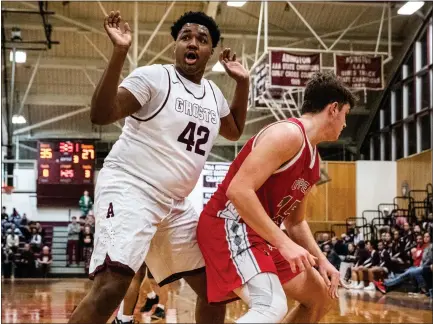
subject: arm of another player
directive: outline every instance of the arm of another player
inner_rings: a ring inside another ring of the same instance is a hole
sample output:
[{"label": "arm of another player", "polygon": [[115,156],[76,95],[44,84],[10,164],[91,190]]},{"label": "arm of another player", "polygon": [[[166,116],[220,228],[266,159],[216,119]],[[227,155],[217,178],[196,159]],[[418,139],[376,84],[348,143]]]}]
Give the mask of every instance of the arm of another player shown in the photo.
[{"label": "arm of another player", "polygon": [[243,132],[245,124],[248,103],[249,87],[249,73],[242,65],[242,64],[236,61],[236,53],[231,58],[230,49],[225,49],[220,55],[219,59],[229,76],[236,81],[236,87],[232,102],[230,106],[230,113],[227,115],[221,118],[220,134],[227,139],[235,141],[239,139]]},{"label": "arm of another player", "polygon": [[121,17],[118,11],[116,13],[112,12],[104,20],[104,27],[114,46],[110,60],[94,92],[91,102],[91,122],[98,125],[107,125],[127,116],[139,110],[141,106],[137,99],[128,90],[118,87],[119,80],[123,66],[125,60],[131,43],[131,30],[126,22],[121,29],[120,23]]},{"label": "arm of another player", "polygon": [[[332,298],[338,298],[339,272],[327,259],[316,242],[311,232],[309,225],[305,219],[307,202],[309,195],[310,197],[311,189],[301,202],[296,210],[288,217],[284,221],[284,225],[288,234],[296,243],[305,248],[313,255],[318,258],[319,271],[329,288],[329,293]],[[330,276],[331,282],[329,279]]]},{"label": "arm of another player", "polygon": [[270,127],[264,132],[255,147],[245,160],[228,187],[226,194],[235,207],[241,217],[253,230],[265,240],[274,246],[278,248],[283,257],[289,262],[292,269],[295,273],[297,266],[300,271],[315,265],[314,257],[306,250],[295,243],[277,226],[265,211],[258,198],[256,192],[275,171],[282,165],[293,157],[300,150],[303,140],[302,135],[297,126],[289,123],[280,123]]}]

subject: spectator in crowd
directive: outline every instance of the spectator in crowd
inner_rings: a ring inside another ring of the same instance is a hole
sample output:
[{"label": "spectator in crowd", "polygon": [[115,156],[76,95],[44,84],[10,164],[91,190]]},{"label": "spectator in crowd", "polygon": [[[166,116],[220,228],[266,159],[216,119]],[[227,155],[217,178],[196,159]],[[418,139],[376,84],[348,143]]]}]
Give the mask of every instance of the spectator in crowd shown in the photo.
[{"label": "spectator in crowd", "polygon": [[324,245],[329,243],[330,242],[329,239],[329,234],[327,233],[322,233],[318,241],[317,242],[319,246],[322,250],[323,252],[323,249]]},{"label": "spectator in crowd", "polygon": [[11,278],[13,269],[14,259],[14,252],[6,245],[2,245],[2,274],[5,279],[7,279]]},{"label": "spectator in crowd", "polygon": [[17,253],[19,245],[19,237],[18,235],[14,233],[14,232],[11,228],[7,230],[7,232],[6,245],[8,249],[12,251],[13,253]]},{"label": "spectator in crowd", "polygon": [[79,262],[84,261],[84,229],[85,223],[84,219],[80,219],[80,223],[79,221],[80,227],[80,231],[78,240],[79,258],[80,256]]},{"label": "spectator in crowd", "polygon": [[92,211],[89,211],[88,215],[87,216],[85,221],[85,225],[88,225],[90,227],[92,235],[95,231],[95,219]]},{"label": "spectator in crowd", "polygon": [[20,229],[16,227],[17,226],[13,223],[12,223],[10,228],[14,234],[15,234],[20,238],[24,238],[24,236]]},{"label": "spectator in crowd", "polygon": [[88,269],[89,271],[91,257],[93,250],[93,243],[94,239],[93,234],[91,231],[91,227],[87,225],[84,227],[83,238],[83,253],[86,273],[88,274]]},{"label": "spectator in crowd", "polygon": [[31,232],[30,225],[32,222],[29,221],[25,213],[24,213],[21,219],[21,221],[19,225],[17,225],[20,229],[24,237],[25,242],[30,242],[32,234]]},{"label": "spectator in crowd", "polygon": [[423,269],[423,277],[426,283],[426,288],[428,291],[426,295],[430,297],[431,298],[433,298],[433,289],[432,285],[433,277],[433,264],[429,265],[431,266],[424,266]]},{"label": "spectator in crowd", "polygon": [[325,244],[324,247],[324,253],[328,260],[335,268],[339,270],[341,261],[340,257],[339,257],[333,249],[331,249],[331,245],[329,244]]},{"label": "spectator in crowd", "polygon": [[42,225],[38,222],[35,223],[35,227],[36,229],[38,234],[41,235],[42,240],[44,240],[45,236],[45,229],[41,226]]},{"label": "spectator in crowd", "polygon": [[18,225],[17,223],[16,225],[20,227],[27,226],[28,224],[28,219],[26,213],[23,213],[22,217]]},{"label": "spectator in crowd", "polygon": [[[392,268],[392,265],[390,255],[388,251],[385,247],[385,245],[382,241],[378,241],[378,259],[372,258],[372,266],[368,270],[368,279],[369,283],[364,289],[366,290],[375,291],[376,287],[375,286],[375,275],[379,277],[379,279],[383,279],[387,277],[389,273]],[[379,263],[376,264],[377,260]]]},{"label": "spectator in crowd", "polygon": [[354,237],[354,242],[356,246],[360,241],[364,241],[364,236],[362,232],[361,233],[360,228],[357,227],[355,231],[356,231],[356,235]]},{"label": "spectator in crowd", "polygon": [[331,240],[332,248],[338,256],[342,256],[340,257],[347,255],[347,247],[342,240],[338,240],[338,238],[337,236],[333,236]]},{"label": "spectator in crowd", "polygon": [[387,231],[386,233],[385,231],[384,240],[384,245],[385,249],[387,249],[391,248],[392,244],[392,238],[391,233]]},{"label": "spectator in crowd", "polygon": [[[355,265],[352,269],[352,281],[350,285],[346,286],[346,288],[353,289],[364,289],[363,273],[372,263],[372,251],[374,251],[372,244],[368,240],[367,244],[363,241],[358,242],[358,248],[356,257],[356,261]],[[375,263],[378,263],[375,258]]]},{"label": "spectator in crowd", "polygon": [[348,282],[350,280],[351,276],[351,270],[356,261],[356,257],[355,255],[356,251],[355,246],[353,243],[348,243],[347,248],[347,253],[344,257],[343,261],[340,265],[340,272],[342,281]]},{"label": "spectator in crowd", "polygon": [[79,201],[79,205],[82,215],[83,216],[85,217],[91,209],[93,205],[93,202],[90,196],[89,197],[89,193],[86,189],[81,197]]},{"label": "spectator in crowd", "polygon": [[77,217],[73,216],[70,224],[68,224],[68,235],[67,250],[68,260],[67,267],[69,267],[72,263],[74,256],[76,264],[79,264],[81,257],[79,247],[79,235],[81,230],[80,225],[77,221]]},{"label": "spectator in crowd", "polygon": [[21,254],[17,268],[18,272],[19,270],[20,277],[25,278],[29,278],[34,276],[35,268],[35,258],[34,254],[31,250],[30,248],[30,244],[26,243]]},{"label": "spectator in crowd", "polygon": [[6,231],[11,227],[12,223],[12,222],[9,221],[9,217],[5,219],[2,219],[1,224],[3,232],[4,231]]},{"label": "spectator in crowd", "polygon": [[405,226],[404,225],[406,222],[407,224],[407,217],[402,213],[403,212],[399,210],[398,212],[397,210],[396,217],[396,225],[400,227],[400,228]]},{"label": "spectator in crowd", "polygon": [[42,249],[42,252],[37,260],[41,273],[42,277],[45,278],[46,278],[49,272],[51,263],[52,263],[52,257],[48,246],[44,246]]},{"label": "spectator in crowd", "polygon": [[407,258],[404,250],[405,246],[405,241],[404,237],[400,237],[400,234],[398,230],[394,230],[393,235],[393,240],[390,247],[388,249],[392,266],[388,268],[393,274],[394,270],[401,269],[404,265]]},{"label": "spectator in crowd", "polygon": [[12,214],[10,215],[9,220],[11,222],[16,224],[17,222],[19,223],[21,219],[21,216],[16,209],[17,208],[13,208]]},{"label": "spectator in crowd", "polygon": [[[383,293],[385,293],[409,279],[413,279],[417,284],[420,291],[426,293],[426,284],[423,277],[423,267],[431,265],[433,262],[433,258],[431,242],[431,238],[429,233],[425,233],[424,236],[420,235],[417,236],[417,248],[412,249],[412,257],[415,265],[408,269],[403,273],[391,279],[385,280],[383,284],[379,283],[376,283],[376,287]],[[421,245],[420,242],[420,238],[421,240]],[[419,252],[421,249],[421,253]]]},{"label": "spectator in crowd", "polygon": [[41,251],[42,242],[42,238],[40,234],[38,233],[36,228],[34,227],[33,226],[31,230],[32,234],[30,242],[30,245],[32,249],[35,253],[39,253],[40,249]]},{"label": "spectator in crowd", "polygon": [[6,207],[4,206],[2,207],[1,220],[8,220],[9,218],[9,216],[6,211]]},{"label": "spectator in crowd", "polygon": [[344,261],[346,262],[355,263],[356,261],[356,257],[355,253],[356,253],[355,245],[353,243],[349,243],[347,247],[348,251],[348,253],[345,257]]}]

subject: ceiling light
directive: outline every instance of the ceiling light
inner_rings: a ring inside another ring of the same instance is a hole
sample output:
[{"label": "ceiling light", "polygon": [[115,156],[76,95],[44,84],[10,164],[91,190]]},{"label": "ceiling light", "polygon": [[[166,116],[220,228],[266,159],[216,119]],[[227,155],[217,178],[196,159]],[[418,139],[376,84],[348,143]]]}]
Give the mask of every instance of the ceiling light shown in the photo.
[{"label": "ceiling light", "polygon": [[[20,51],[16,50],[15,53],[15,62],[18,63],[25,63],[26,61],[26,52],[24,51]],[[10,54],[10,62],[13,62],[13,51],[11,51]]]},{"label": "ceiling light", "polygon": [[225,72],[225,70],[222,64],[218,61],[217,62],[213,67],[212,70],[214,72]]},{"label": "ceiling light", "polygon": [[414,1],[409,1],[407,2],[396,12],[400,15],[411,15],[418,10],[424,5],[424,2]]},{"label": "ceiling light", "polygon": [[26,120],[24,116],[20,115],[13,115],[12,118],[12,123],[15,124],[25,124],[26,122]]},{"label": "ceiling light", "polygon": [[233,7],[241,7],[248,1],[227,1],[227,5]]}]

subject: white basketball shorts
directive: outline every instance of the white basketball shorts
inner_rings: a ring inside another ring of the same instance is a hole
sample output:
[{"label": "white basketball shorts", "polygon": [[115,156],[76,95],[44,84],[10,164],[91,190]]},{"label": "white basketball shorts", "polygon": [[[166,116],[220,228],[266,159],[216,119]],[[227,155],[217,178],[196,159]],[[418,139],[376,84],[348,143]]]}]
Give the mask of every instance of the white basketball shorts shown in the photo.
[{"label": "white basketball shorts", "polygon": [[96,224],[94,248],[89,269],[89,276],[92,280],[96,274],[108,267],[112,270],[133,275],[138,271],[144,260],[156,280],[161,286],[187,275],[191,275],[204,270],[205,263],[198,245],[196,237],[196,230],[199,216],[187,199],[180,200],[174,200],[143,181],[123,171],[104,167],[99,173],[95,190],[95,200],[94,211]]}]

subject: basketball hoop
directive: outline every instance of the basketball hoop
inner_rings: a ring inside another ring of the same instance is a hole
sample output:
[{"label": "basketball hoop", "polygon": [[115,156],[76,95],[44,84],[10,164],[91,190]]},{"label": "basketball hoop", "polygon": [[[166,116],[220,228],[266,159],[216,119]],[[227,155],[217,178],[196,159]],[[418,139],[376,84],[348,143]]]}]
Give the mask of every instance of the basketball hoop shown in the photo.
[{"label": "basketball hoop", "polygon": [[2,186],[2,193],[5,193],[9,195],[11,194],[14,188],[13,186]]}]

